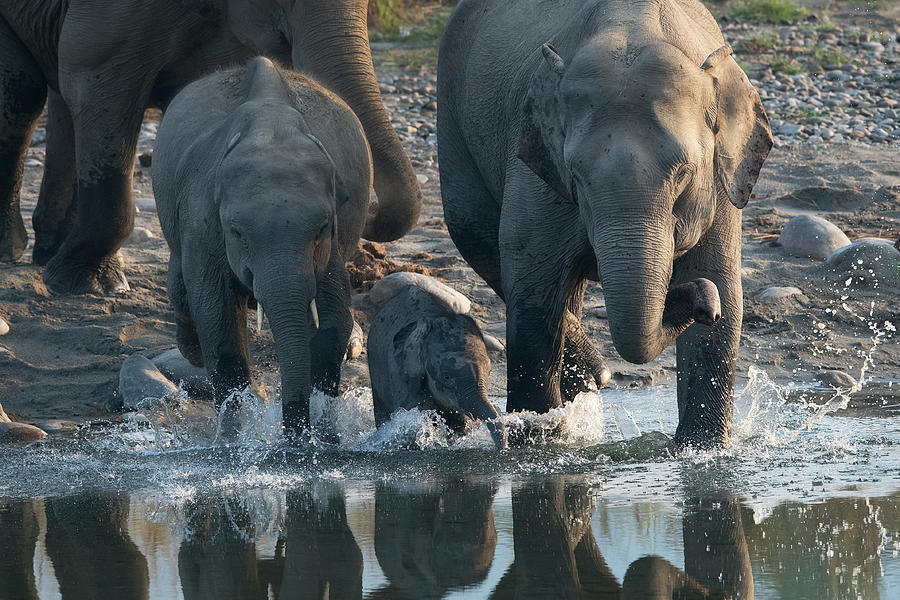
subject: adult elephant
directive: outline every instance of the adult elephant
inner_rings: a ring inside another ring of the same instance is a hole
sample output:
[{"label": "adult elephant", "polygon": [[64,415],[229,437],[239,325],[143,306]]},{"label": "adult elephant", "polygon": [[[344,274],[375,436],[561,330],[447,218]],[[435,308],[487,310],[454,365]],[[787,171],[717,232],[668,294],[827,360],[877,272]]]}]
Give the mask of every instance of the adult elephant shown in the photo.
[{"label": "adult elephant", "polygon": [[422,202],[415,174],[384,109],[373,70],[366,29],[366,0],[148,0],[0,0],[0,129],[0,261],[18,260],[28,241],[19,209],[19,191],[29,138],[49,91],[49,115],[45,173],[35,217],[34,262],[46,265],[44,280],[54,293],[107,293],[129,289],[116,253],[133,227],[132,171],[139,128],[145,106],[165,106],[183,85],[214,69],[262,53],[305,72],[342,97],[360,118],[372,151],[378,208],[370,215],[364,234],[367,239],[386,241],[399,238],[416,224]]},{"label": "adult elephant", "polygon": [[645,4],[591,0],[561,2],[462,0],[451,17],[441,44],[438,71],[438,139],[443,203],[449,232],[462,255],[507,303],[508,410],[547,411],[571,396],[565,378],[585,364],[590,374],[602,373],[602,361],[579,326],[586,279],[599,279],[603,287],[613,344],[624,359],[638,364],[653,360],[677,337],[679,425],[675,436],[678,443],[715,444],[726,441],[732,412],[735,363],[742,316],[740,208],[745,205],[773,139],[758,95],[731,55],[711,14],[696,0],[662,0]]}]

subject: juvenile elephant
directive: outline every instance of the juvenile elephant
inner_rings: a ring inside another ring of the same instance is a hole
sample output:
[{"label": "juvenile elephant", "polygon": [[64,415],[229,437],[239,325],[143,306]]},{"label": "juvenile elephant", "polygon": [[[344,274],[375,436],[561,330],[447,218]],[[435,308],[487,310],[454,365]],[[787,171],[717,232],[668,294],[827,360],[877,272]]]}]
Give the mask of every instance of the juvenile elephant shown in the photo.
[{"label": "juvenile elephant", "polygon": [[48,97],[46,164],[34,224],[36,236],[33,257],[36,264],[46,264],[44,280],[53,293],[106,293],[129,289],[116,253],[132,229],[134,215],[131,180],[137,139],[145,106],[164,108],[183,86],[218,67],[232,65],[262,53],[306,73],[343,98],[361,120],[372,150],[378,209],[370,217],[364,235],[373,241],[397,240],[416,224],[422,204],[416,176],[383,106],[372,64],[366,26],[367,0],[0,0],[0,185],[0,261],[17,261],[27,244],[26,229],[18,208],[25,154],[36,121]]},{"label": "juvenile elephant", "polygon": [[603,287],[613,344],[623,359],[639,364],[652,360],[677,338],[678,406],[677,443],[716,444],[726,441],[732,413],[734,374],[742,316],[740,208],[746,204],[773,139],[758,95],[734,59],[710,13],[697,0],[661,0],[644,4],[595,0],[565,2],[462,0],[453,13],[441,43],[438,71],[438,139],[442,196],[447,226],[460,253],[507,303],[508,409],[545,412],[570,398],[564,378],[581,364],[600,372],[597,355],[579,324],[586,279],[599,279]]},{"label": "juvenile elephant", "polygon": [[[178,344],[182,354],[197,366],[205,365],[212,379],[217,407],[235,390],[248,384],[247,302],[253,298],[267,311],[280,363],[284,425],[298,434],[309,422],[310,385],[336,395],[341,364],[352,326],[349,305],[349,279],[343,260],[354,250],[364,225],[371,178],[370,155],[362,127],[353,112],[340,99],[307,76],[279,69],[267,58],[256,58],[245,67],[218,72],[188,86],[173,100],[159,127],[153,170],[153,182],[161,227],[171,250],[167,290],[175,311]],[[229,430],[237,426],[229,416]]]},{"label": "juvenile elephant", "polygon": [[456,313],[436,297],[419,287],[410,286],[393,297],[378,313],[369,332],[367,349],[376,426],[386,422],[397,409],[435,409],[455,431],[464,432],[470,419],[484,419],[496,445],[500,449],[507,445],[505,426],[498,420],[499,414],[486,396],[491,365],[480,329],[471,317]]}]

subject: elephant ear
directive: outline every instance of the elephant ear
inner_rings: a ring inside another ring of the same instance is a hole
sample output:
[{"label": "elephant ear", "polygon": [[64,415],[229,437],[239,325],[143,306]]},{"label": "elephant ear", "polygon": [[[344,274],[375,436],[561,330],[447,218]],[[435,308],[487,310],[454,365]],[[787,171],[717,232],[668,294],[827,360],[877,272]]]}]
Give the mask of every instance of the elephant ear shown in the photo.
[{"label": "elephant ear", "polygon": [[332,171],[332,184],[333,192],[336,204],[336,211],[339,211],[344,204],[349,200],[349,193],[332,157],[323,144],[318,138],[310,134],[306,134],[316,145],[325,156],[331,165]]},{"label": "elephant ear", "polygon": [[563,60],[549,44],[544,44],[541,49],[543,59],[538,68],[531,77],[523,107],[523,114],[519,144],[518,157],[537,175],[549,185],[564,199],[572,201],[567,180],[566,171],[563,159],[564,127],[562,108],[559,97],[560,83],[565,72],[565,65]]},{"label": "elephant ear", "polygon": [[715,134],[714,168],[721,187],[735,207],[742,208],[746,205],[764,162],[773,144],[773,140],[768,120],[757,91],[750,83],[746,75],[731,56],[732,50],[730,46],[724,45],[709,55],[701,68],[712,76],[717,99],[713,130]]}]

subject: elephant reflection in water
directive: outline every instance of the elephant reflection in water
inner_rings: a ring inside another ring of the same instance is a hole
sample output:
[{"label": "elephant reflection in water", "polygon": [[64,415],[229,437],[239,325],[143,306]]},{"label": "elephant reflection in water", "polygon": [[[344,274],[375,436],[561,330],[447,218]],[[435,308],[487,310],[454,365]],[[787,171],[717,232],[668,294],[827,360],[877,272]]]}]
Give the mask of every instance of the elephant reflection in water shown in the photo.
[{"label": "elephant reflection in water", "polygon": [[35,584],[33,565],[35,547],[38,536],[38,528],[35,512],[35,501],[0,500],[0,600],[36,600],[38,596]]},{"label": "elephant reflection in water", "polygon": [[185,600],[268,599],[270,587],[275,599],[362,598],[362,554],[348,526],[343,495],[340,489],[334,488],[314,497],[312,491],[288,492],[284,536],[278,539],[274,559],[258,559],[253,524],[248,512],[238,499],[207,499],[192,506],[188,527],[191,535],[182,544],[179,554],[179,571]]},{"label": "elephant reflection in water", "polygon": [[748,547],[744,535],[739,502],[728,494],[688,497],[683,521],[685,572],[660,557],[648,556],[637,559],[629,567],[621,585],[609,569],[597,545],[590,525],[593,503],[586,487],[557,480],[526,485],[514,489],[512,499],[515,559],[492,594],[493,599],[547,598],[649,600],[706,598],[753,599],[753,583]]},{"label": "elephant reflection in water", "polygon": [[63,600],[84,599],[146,599],[149,595],[149,576],[147,561],[128,534],[129,497],[121,494],[85,494],[76,496],[45,500],[46,528],[45,544]]},{"label": "elephant reflection in water", "polygon": [[442,598],[450,589],[475,585],[484,580],[490,567],[497,542],[497,536],[491,508],[495,491],[494,485],[464,481],[447,481],[427,491],[402,489],[383,484],[379,485],[375,494],[375,523],[374,544],[378,563],[390,583],[367,597],[374,599],[423,599]]}]

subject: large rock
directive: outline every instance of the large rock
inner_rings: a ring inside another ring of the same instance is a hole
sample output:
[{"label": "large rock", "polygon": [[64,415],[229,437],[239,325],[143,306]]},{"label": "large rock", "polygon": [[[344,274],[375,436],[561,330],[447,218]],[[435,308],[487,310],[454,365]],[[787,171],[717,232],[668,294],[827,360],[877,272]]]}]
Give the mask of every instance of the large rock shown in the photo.
[{"label": "large rock", "polygon": [[149,398],[156,399],[164,399],[174,396],[178,391],[177,387],[163,375],[153,362],[140,355],[133,355],[124,361],[119,374],[119,394],[124,408],[128,410],[135,410],[142,401]]},{"label": "large rock", "polygon": [[834,252],[828,259],[826,268],[831,279],[848,287],[889,288],[895,289],[900,288],[900,252],[889,239],[878,238],[860,238],[849,245]]},{"label": "large rock", "polygon": [[460,293],[435,279],[422,274],[407,272],[397,272],[386,276],[374,284],[368,294],[368,301],[375,311],[379,310],[388,300],[408,286],[418,286],[445,302],[457,313],[464,314],[468,313],[471,308],[471,301]]},{"label": "large rock", "polygon": [[849,238],[835,225],[821,217],[809,215],[798,215],[787,223],[778,239],[778,243],[788,252],[793,255],[817,258],[825,260],[836,250],[850,244]]},{"label": "large rock", "polygon": [[817,381],[821,382],[827,386],[837,389],[849,389],[855,387],[857,383],[856,379],[850,375],[842,371],[836,370],[826,370],[817,373],[815,377]]},{"label": "large rock", "polygon": [[44,438],[47,434],[39,428],[28,424],[13,422],[0,422],[0,444],[13,444],[34,442]]},{"label": "large rock", "polygon": [[182,386],[189,396],[195,397],[211,398],[214,393],[213,387],[205,368],[197,367],[191,364],[180,352],[178,348],[172,348],[155,357],[152,362],[166,378],[175,383]]}]

